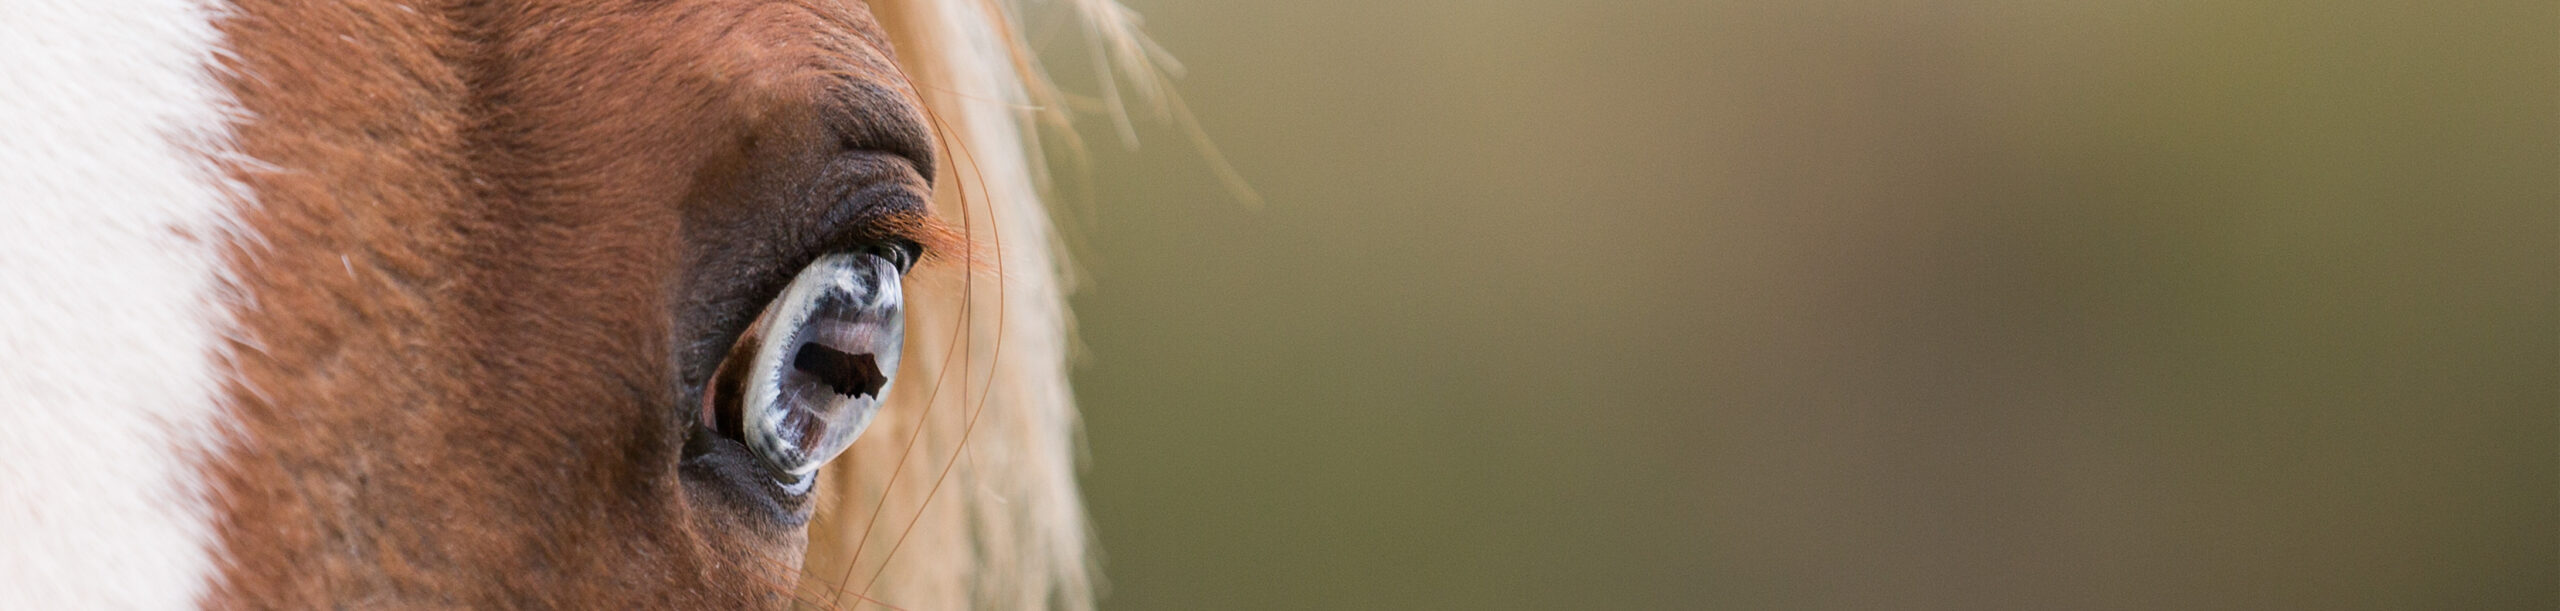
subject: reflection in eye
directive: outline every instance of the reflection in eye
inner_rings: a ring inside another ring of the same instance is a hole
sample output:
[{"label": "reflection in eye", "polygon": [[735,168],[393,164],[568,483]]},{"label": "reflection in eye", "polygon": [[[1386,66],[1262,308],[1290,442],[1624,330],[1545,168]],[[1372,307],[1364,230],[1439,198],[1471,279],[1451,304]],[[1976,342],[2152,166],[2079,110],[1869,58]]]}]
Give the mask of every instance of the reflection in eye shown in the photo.
[{"label": "reflection in eye", "polygon": [[721,369],[744,367],[739,412],[743,442],[791,479],[805,485],[808,475],[849,447],[876,415],[897,369],[904,331],[899,265],[879,254],[857,253],[824,256],[806,267],[749,327]]}]

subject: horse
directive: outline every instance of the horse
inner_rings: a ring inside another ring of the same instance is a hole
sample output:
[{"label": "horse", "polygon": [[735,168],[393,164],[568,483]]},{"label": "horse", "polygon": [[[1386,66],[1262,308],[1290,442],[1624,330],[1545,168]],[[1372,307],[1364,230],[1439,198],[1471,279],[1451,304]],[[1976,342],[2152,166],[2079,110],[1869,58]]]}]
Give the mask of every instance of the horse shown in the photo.
[{"label": "horse", "polygon": [[[0,414],[0,608],[176,607],[1089,608],[1096,584],[1078,492],[1062,260],[1040,196],[1038,126],[1059,107],[1018,34],[1021,7],[965,0],[15,0],[0,13],[0,145]],[[1106,0],[1069,0],[1070,9],[1117,49],[1147,50],[1125,8]]]}]

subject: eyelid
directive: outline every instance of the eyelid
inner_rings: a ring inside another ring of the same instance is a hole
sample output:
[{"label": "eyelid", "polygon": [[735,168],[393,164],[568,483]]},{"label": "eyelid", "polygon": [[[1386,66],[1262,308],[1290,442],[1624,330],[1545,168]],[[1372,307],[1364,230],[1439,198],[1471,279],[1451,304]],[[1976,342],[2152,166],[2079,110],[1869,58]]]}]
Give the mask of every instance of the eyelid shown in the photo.
[{"label": "eyelid", "polygon": [[839,86],[829,122],[842,146],[848,150],[876,151],[906,160],[929,185],[936,180],[935,140],[921,107],[895,90],[876,83],[853,81]]}]

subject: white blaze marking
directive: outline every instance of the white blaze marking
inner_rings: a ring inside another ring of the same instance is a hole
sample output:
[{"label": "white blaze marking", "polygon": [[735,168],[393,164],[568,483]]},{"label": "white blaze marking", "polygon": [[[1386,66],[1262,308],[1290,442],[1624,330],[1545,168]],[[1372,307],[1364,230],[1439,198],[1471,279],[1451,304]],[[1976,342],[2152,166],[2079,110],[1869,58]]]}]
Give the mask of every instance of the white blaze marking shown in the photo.
[{"label": "white blaze marking", "polygon": [[194,467],[222,430],[214,356],[229,316],[217,295],[221,241],[233,235],[225,180],[203,159],[225,139],[228,93],[209,73],[219,40],[213,16],[224,7],[193,0],[0,0],[0,609],[191,608],[205,591],[213,564],[208,485]]}]

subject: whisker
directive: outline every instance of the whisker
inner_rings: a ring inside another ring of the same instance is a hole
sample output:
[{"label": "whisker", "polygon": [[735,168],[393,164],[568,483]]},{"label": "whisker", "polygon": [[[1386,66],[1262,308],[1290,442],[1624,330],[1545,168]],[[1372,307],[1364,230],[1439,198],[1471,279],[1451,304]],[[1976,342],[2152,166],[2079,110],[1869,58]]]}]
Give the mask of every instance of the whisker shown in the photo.
[{"label": "whisker", "polygon": [[[946,345],[954,347],[946,352],[925,400],[925,407],[891,471],[846,563],[845,571],[831,596],[831,600],[841,600],[867,548],[867,543],[883,514],[908,461],[932,421],[932,415],[939,405],[939,391],[951,370],[952,360],[964,353],[960,348],[974,343],[973,331],[975,263],[978,253],[969,201],[969,180],[955,175],[953,182],[960,208],[963,253],[961,302],[951,338]],[[920,108],[936,129],[936,139],[968,162],[951,164],[955,173],[971,171],[977,167],[975,158],[947,122],[928,104]],[[914,82],[904,69],[893,65],[896,74],[913,88]],[[963,387],[967,384],[968,359],[961,359]],[[869,593],[867,585],[864,593],[855,595],[860,599]],[[920,519],[924,505],[920,503],[917,514]],[[983,171],[978,171],[977,176],[983,181]],[[887,560],[880,562],[885,570]]]},{"label": "whisker", "polygon": [[[867,595],[887,569],[889,561],[903,545],[923,516],[924,510],[935,497],[964,452],[976,425],[986,406],[996,378],[1000,373],[1000,363],[1005,335],[1007,285],[1004,272],[1004,251],[1001,231],[1002,219],[998,217],[991,198],[988,202],[991,240],[994,244],[997,297],[994,337],[991,346],[990,370],[986,382],[982,387],[977,407],[972,410],[953,454],[919,505],[916,515],[893,544],[880,563],[880,567],[867,581],[860,595]],[[964,196],[962,203],[964,212],[967,208],[967,201]],[[967,155],[964,141],[962,155]]]}]

